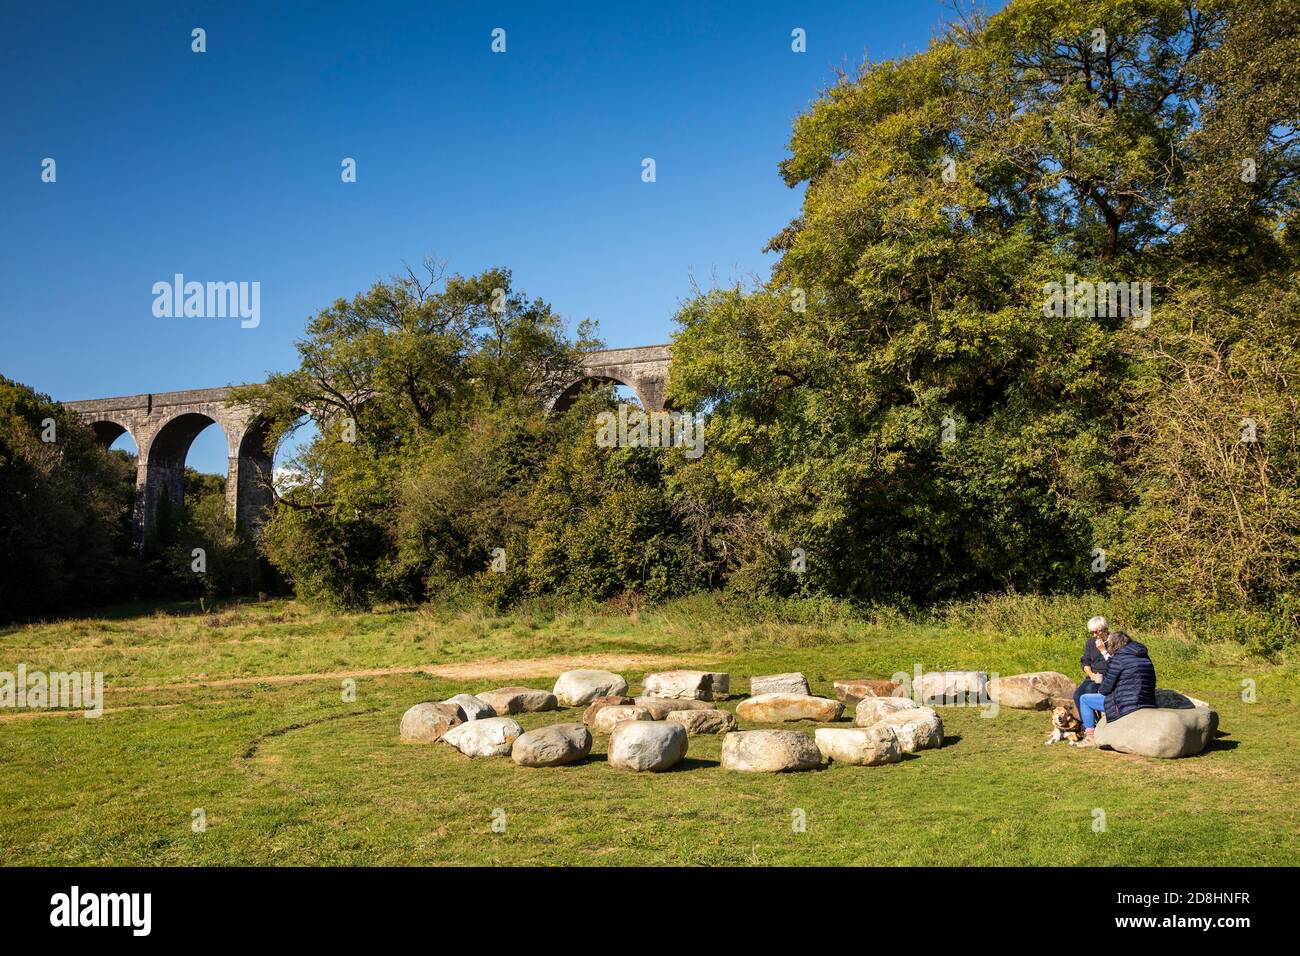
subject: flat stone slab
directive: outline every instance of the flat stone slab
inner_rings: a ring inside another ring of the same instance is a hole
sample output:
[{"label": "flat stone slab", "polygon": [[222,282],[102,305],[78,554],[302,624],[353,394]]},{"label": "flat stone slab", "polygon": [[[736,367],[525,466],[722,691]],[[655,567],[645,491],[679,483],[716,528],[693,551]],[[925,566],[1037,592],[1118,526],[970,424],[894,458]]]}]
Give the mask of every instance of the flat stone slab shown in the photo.
[{"label": "flat stone slab", "polygon": [[608,706],[619,706],[632,705],[636,702],[631,697],[619,695],[612,695],[599,697],[592,701],[583,714],[583,723],[590,728],[598,712]]},{"label": "flat stone slab", "polygon": [[831,761],[860,766],[872,766],[900,762],[903,754],[893,727],[882,725],[870,728],[818,728],[814,733],[815,742],[824,758]]},{"label": "flat stone slab", "polygon": [[575,723],[558,723],[526,732],[514,741],[511,756],[516,764],[527,767],[551,767],[575,763],[588,755],[592,745],[592,735],[585,726]]},{"label": "flat stone slab", "polygon": [[803,733],[785,730],[757,730],[753,731],[732,731],[723,737],[721,764],[724,769],[745,772],[762,772],[769,773],[811,770],[822,766],[822,755],[813,738]]},{"label": "flat stone slab", "polygon": [[664,720],[682,725],[689,736],[711,735],[737,730],[736,716],[728,711],[720,709],[691,709],[669,712]]},{"label": "flat stone slab", "polygon": [[634,705],[613,705],[602,709],[596,714],[591,727],[595,733],[610,734],[618,723],[628,721],[653,721],[653,716],[648,709]]},{"label": "flat stone slab", "polygon": [[712,700],[712,676],[711,672],[681,670],[647,674],[643,681],[644,695],[663,699],[691,699],[707,701]]},{"label": "flat stone slab", "polygon": [[1095,744],[1124,753],[1137,754],[1153,758],[1172,759],[1200,754],[1213,738],[1218,726],[1218,713],[1208,708],[1195,707],[1177,709],[1145,708],[1134,711],[1113,722],[1106,720],[1099,724],[1095,733]]},{"label": "flat stone slab", "polygon": [[560,674],[554,686],[553,692],[559,705],[568,707],[585,706],[599,697],[624,694],[628,688],[626,680],[620,675],[604,670],[572,670]]},{"label": "flat stone slab", "polygon": [[987,699],[987,673],[978,671],[937,671],[923,674],[913,682],[913,699],[925,706],[964,705]]},{"label": "flat stone slab", "polygon": [[902,686],[894,681],[879,679],[845,679],[833,681],[833,686],[837,699],[848,705],[854,705],[864,698],[889,697],[902,693]]},{"label": "flat stone slab", "polygon": [[994,678],[987,683],[988,696],[999,705],[1015,709],[1044,710],[1057,706],[1057,701],[1072,699],[1077,682],[1062,673],[1048,671]]},{"label": "flat stone slab", "polygon": [[657,772],[669,769],[676,764],[686,755],[688,747],[688,733],[681,725],[667,721],[638,720],[620,722],[613,728],[608,747],[608,763],[615,768],[641,772]]},{"label": "flat stone slab", "polygon": [[499,716],[554,710],[558,705],[557,699],[553,693],[543,690],[524,687],[507,687],[476,694],[478,698],[492,707]]},{"label": "flat stone slab", "polygon": [[750,696],[756,696],[773,693],[798,694],[810,695],[810,688],[806,678],[801,672],[790,672],[780,674],[751,677],[750,686]]},{"label": "flat stone slab", "polygon": [[872,727],[885,717],[896,712],[908,710],[919,709],[919,705],[909,698],[897,697],[884,697],[880,698],[863,698],[856,706],[854,724],[858,727]]},{"label": "flat stone slab", "polygon": [[523,727],[511,718],[491,717],[466,722],[456,726],[445,732],[441,739],[469,757],[509,756],[516,739],[524,734]]},{"label": "flat stone slab", "polygon": [[442,703],[459,707],[463,713],[465,721],[473,721],[486,718],[492,718],[497,716],[493,707],[474,695],[462,693],[450,698]]},{"label": "flat stone slab", "polygon": [[432,743],[440,739],[446,731],[464,722],[464,713],[458,706],[435,702],[423,702],[413,706],[404,713],[399,726],[400,739],[404,742]]},{"label": "flat stone slab", "polygon": [[766,693],[743,700],[737,707],[737,716],[745,720],[770,723],[804,720],[829,722],[839,719],[845,706],[838,701],[803,694],[787,693]]},{"label": "flat stone slab", "polygon": [[941,748],[943,740],[943,726],[941,717],[932,709],[927,707],[900,710],[886,716],[871,727],[876,728],[888,726],[894,730],[901,750],[905,753],[914,753],[920,750]]},{"label": "flat stone slab", "polygon": [[704,710],[714,709],[712,702],[703,701],[692,699],[665,699],[646,696],[634,697],[635,704],[649,710],[654,720],[664,720],[668,714],[676,711],[697,709]]}]

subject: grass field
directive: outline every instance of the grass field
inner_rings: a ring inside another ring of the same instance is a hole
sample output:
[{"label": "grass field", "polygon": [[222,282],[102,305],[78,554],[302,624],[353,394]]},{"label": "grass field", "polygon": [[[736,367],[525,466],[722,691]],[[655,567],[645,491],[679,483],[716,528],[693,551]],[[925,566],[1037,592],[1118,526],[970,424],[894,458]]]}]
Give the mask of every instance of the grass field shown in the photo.
[{"label": "grass field", "polygon": [[[799,669],[828,697],[835,678],[959,667],[1009,674],[1048,668],[1076,675],[1084,620],[1096,607],[1078,601],[1003,601],[972,614],[924,623],[775,614],[700,598],[651,611],[511,612],[405,610],[365,614],[322,613],[290,601],[267,601],[199,615],[192,608],[124,609],[86,619],[0,629],[0,671],[103,671],[106,713],[100,719],[0,710],[0,860],[7,864],[737,864],[1101,865],[1162,864],[1294,864],[1300,847],[1300,749],[1295,742],[1300,666],[1294,657],[1266,663],[1234,645],[1184,637],[1178,630],[1134,633],[1150,646],[1162,685],[1206,699],[1219,710],[1222,737],[1199,757],[1170,762],[1042,744],[1049,728],[1044,713],[1003,710],[991,720],[974,708],[944,708],[945,746],[888,766],[778,775],[735,774],[719,768],[720,738],[692,737],[687,760],[669,774],[637,776],[608,767],[599,735],[589,761],[566,768],[526,770],[505,758],[470,760],[448,746],[400,744],[399,717],[413,703],[511,684],[550,688],[559,671],[585,665],[617,669],[638,692],[642,674],[676,665],[728,671],[738,692],[752,675]],[[578,709],[519,717],[525,727],[581,718]],[[1242,680],[1254,681],[1258,700],[1242,701]],[[343,700],[343,681],[356,680],[356,700]],[[493,832],[493,812],[505,810],[505,831]],[[204,833],[191,827],[197,809],[207,817]],[[798,809],[807,817],[803,833],[791,826]]]}]

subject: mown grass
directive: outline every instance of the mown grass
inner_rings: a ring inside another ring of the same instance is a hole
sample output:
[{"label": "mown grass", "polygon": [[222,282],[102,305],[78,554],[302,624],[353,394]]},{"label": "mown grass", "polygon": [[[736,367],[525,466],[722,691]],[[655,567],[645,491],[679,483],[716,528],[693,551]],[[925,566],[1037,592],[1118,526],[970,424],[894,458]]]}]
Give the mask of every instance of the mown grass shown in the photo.
[{"label": "mown grass", "polygon": [[[0,669],[104,671],[108,713],[94,721],[75,716],[0,717],[0,859],[9,864],[1090,864],[1293,864],[1300,845],[1300,754],[1292,743],[1300,670],[1293,656],[1262,661],[1234,644],[1191,638],[1178,626],[1135,632],[1151,647],[1162,685],[1193,693],[1217,706],[1224,735],[1200,757],[1168,762],[1042,744],[1048,728],[1042,713],[946,708],[946,745],[895,765],[773,776],[728,773],[719,768],[720,738],[691,738],[688,760],[670,774],[632,775],[609,768],[600,736],[589,761],[573,767],[528,771],[505,759],[469,760],[446,745],[401,745],[396,736],[401,712],[416,702],[510,683],[549,688],[561,666],[541,660],[523,678],[491,676],[521,659],[621,656],[630,683],[668,662],[729,671],[738,691],[752,674],[801,669],[821,694],[840,676],[886,676],[915,668],[977,668],[1004,674],[1046,669],[1077,673],[1082,621],[1097,605],[1083,600],[1003,599],[910,621],[888,612],[855,616],[832,604],[750,605],[697,597],[652,610],[534,606],[503,615],[475,609],[402,609],[366,614],[326,613],[285,600],[242,605],[203,615],[183,606],[0,630]],[[378,673],[356,678],[356,701],[342,699],[342,673],[458,665],[463,670]],[[521,717],[525,728],[581,716],[572,710]],[[1257,702],[1242,701],[1242,680],[1255,682]],[[206,832],[192,831],[192,811],[206,812]],[[493,832],[493,812],[505,810],[505,833]],[[803,833],[791,826],[798,809],[807,817]]]}]

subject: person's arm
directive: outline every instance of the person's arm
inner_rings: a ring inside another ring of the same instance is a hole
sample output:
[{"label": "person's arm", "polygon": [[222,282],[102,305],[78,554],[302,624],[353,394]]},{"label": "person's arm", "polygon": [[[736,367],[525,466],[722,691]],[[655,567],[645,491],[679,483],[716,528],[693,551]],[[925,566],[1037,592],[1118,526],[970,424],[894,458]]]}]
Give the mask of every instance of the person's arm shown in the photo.
[{"label": "person's arm", "polygon": [[1090,637],[1085,643],[1084,652],[1081,658],[1081,664],[1084,675],[1095,681],[1095,678],[1091,670],[1090,662],[1093,658],[1093,647],[1092,640]]},{"label": "person's arm", "polygon": [[1118,658],[1112,657],[1108,664],[1098,692],[1104,696],[1108,695],[1114,690],[1114,686],[1119,676],[1123,669],[1123,665]]}]

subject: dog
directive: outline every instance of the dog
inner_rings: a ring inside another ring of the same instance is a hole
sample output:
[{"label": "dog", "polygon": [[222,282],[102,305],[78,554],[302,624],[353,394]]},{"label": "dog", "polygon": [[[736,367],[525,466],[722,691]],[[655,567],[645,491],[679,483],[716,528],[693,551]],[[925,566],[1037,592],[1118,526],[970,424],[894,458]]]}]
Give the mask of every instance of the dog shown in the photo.
[{"label": "dog", "polygon": [[1082,722],[1071,707],[1057,706],[1052,713],[1052,732],[1044,745],[1050,745],[1067,740],[1072,747],[1084,737]]}]

